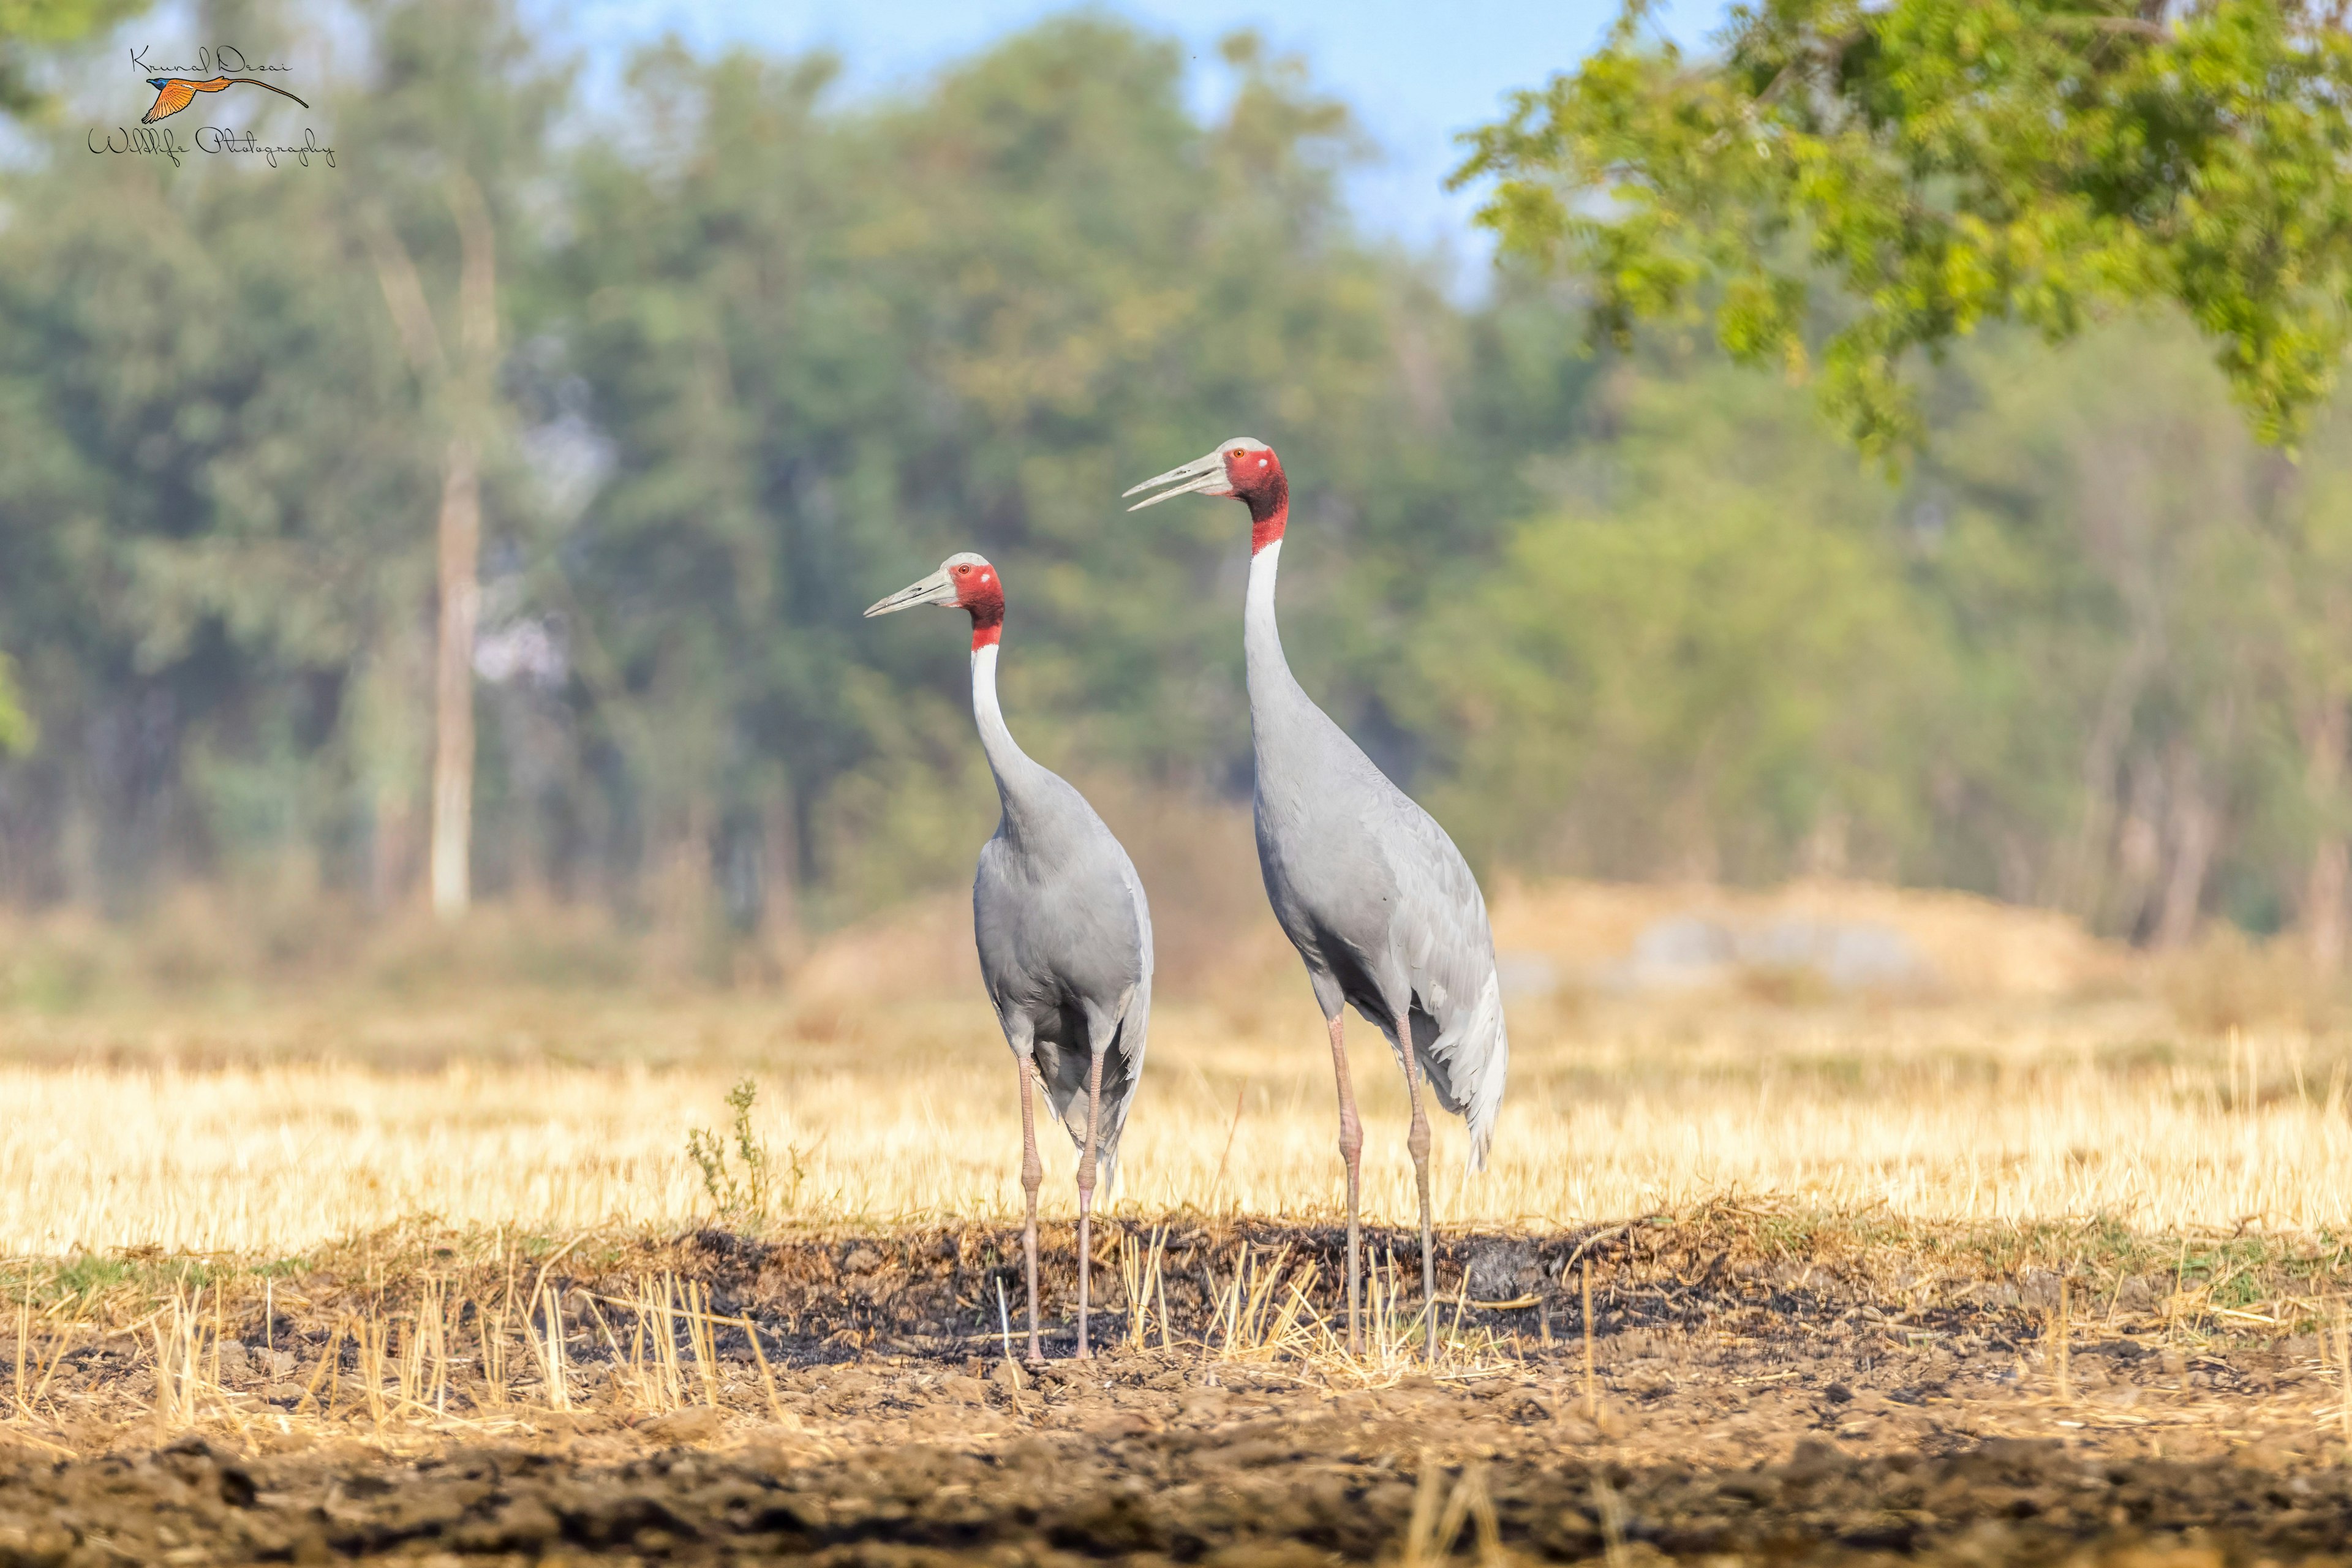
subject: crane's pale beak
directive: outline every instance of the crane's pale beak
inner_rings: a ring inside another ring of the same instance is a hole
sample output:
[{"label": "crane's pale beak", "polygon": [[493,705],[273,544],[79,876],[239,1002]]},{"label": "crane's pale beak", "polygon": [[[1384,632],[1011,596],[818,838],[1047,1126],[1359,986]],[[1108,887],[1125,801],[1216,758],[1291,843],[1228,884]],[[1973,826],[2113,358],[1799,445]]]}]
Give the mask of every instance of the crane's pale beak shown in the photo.
[{"label": "crane's pale beak", "polygon": [[1165,485],[1174,486],[1131,506],[1129,510],[1139,510],[1186,493],[1202,493],[1215,496],[1229,496],[1234,493],[1226,472],[1223,451],[1220,449],[1141,483],[1122,493],[1130,496]]},{"label": "crane's pale beak", "polygon": [[929,605],[954,605],[958,601],[959,590],[951,581],[946,569],[942,568],[921,580],[878,601],[865,610],[864,616],[868,618],[909,608]]}]

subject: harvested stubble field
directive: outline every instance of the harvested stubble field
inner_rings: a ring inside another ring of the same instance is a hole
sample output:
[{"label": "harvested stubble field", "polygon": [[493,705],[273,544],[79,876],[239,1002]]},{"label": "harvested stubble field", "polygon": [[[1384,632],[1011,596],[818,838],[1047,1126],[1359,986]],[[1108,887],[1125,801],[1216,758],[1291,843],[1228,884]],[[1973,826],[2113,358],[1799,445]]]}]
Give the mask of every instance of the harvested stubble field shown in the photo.
[{"label": "harvested stubble field", "polygon": [[[297,1016],[204,1025],[35,1021],[1,1031],[0,1255],[52,1256],[150,1245],[170,1252],[287,1254],[421,1217],[456,1227],[567,1232],[620,1223],[677,1231],[713,1212],[687,1135],[727,1121],[729,1086],[749,1074],[761,1087],[753,1130],[773,1154],[772,1218],[865,1224],[1018,1216],[1018,1117],[1012,1064],[983,1010],[924,1003],[799,1035],[775,1007],[738,1001],[580,1011],[543,1001],[496,1003],[407,1020]],[[2016,1222],[2098,1215],[2147,1233],[2241,1227],[2310,1235],[2352,1226],[2352,1125],[2345,1106],[2346,1043],[2298,1033],[2185,1037],[2133,1004],[2065,1012],[1590,1006],[1570,1016],[1525,1016],[1515,1032],[1511,1093],[1488,1172],[1467,1174],[1459,1123],[1437,1121],[1438,1214],[1448,1223],[1528,1227],[1612,1219],[1735,1195],[1924,1221]],[[1341,1200],[1328,1047],[1310,1004],[1243,1029],[1210,1008],[1163,1008],[1123,1156],[1115,1212],[1328,1216]],[[1402,1077],[1376,1035],[1360,1027],[1354,1072],[1364,1117],[1367,1212],[1398,1224],[1413,1215]],[[1046,1213],[1073,1216],[1072,1151],[1049,1126]]]},{"label": "harvested stubble field", "polygon": [[[670,1241],[610,1232],[525,1247],[413,1232],[331,1250],[274,1273],[215,1267],[198,1282],[163,1258],[26,1271],[17,1326],[15,1455],[0,1485],[0,1561],[21,1563],[316,1561],[370,1556],[864,1563],[1482,1561],[2313,1561],[2352,1540],[2352,1473],[2341,1462],[2341,1353],[2329,1343],[2341,1256],[2241,1238],[2168,1253],[2108,1227],[1924,1228],[1726,1206],[1539,1236],[1446,1235],[1441,1363],[1418,1365],[1409,1310],[1391,1311],[1408,1237],[1379,1231],[1380,1310],[1366,1355],[1343,1352],[1328,1289],[1343,1247],[1337,1226],[1187,1219],[1106,1229],[1101,1358],[1017,1373],[985,1324],[1018,1257],[1015,1229],[978,1226],[748,1236],[713,1226]],[[1048,1313],[1067,1307],[1075,1263],[1064,1231],[1045,1247]]]},{"label": "harvested stubble field", "polygon": [[[2190,1028],[2144,988],[1838,1000],[1767,975],[1727,992],[1646,999],[1571,985],[1514,1005],[1514,1092],[1490,1172],[1464,1176],[1457,1128],[1440,1129],[1441,1363],[1420,1365],[1401,1079],[1368,1030],[1358,1056],[1378,1269],[1370,1346],[1344,1347],[1328,1057],[1302,985],[1255,982],[1166,1005],[1095,1270],[1104,1357],[1019,1375],[1004,1361],[999,1300],[1019,1322],[1017,1123],[1003,1047],[945,958],[905,938],[888,1006],[850,1005],[876,983],[869,956],[838,963],[857,984],[790,998],[499,995],[425,1005],[272,1005],[15,1016],[1,1024],[0,1564],[372,1556],[880,1562],[1580,1560],[2299,1562],[2352,1543],[2343,1314],[2352,1174],[2344,1037],[2306,1025]],[[745,1075],[761,1089],[747,1130],[768,1173],[721,1214],[687,1143]],[[1066,1353],[1074,1283],[1067,1149],[1051,1146],[1044,1252],[1050,1350]]]}]

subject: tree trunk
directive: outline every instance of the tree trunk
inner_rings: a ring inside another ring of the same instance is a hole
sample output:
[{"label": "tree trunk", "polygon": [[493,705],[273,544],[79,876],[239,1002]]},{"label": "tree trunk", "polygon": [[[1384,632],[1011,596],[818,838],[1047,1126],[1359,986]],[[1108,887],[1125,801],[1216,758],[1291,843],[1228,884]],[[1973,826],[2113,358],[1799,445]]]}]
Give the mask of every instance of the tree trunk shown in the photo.
[{"label": "tree trunk", "polygon": [[798,820],[789,778],[782,780],[771,794],[762,811],[761,846],[763,854],[763,921],[772,950],[788,965],[800,960],[805,945],[798,901]]},{"label": "tree trunk", "polygon": [[2095,919],[2103,903],[2102,871],[2124,803],[2119,799],[2119,772],[2135,710],[2163,658],[2161,627],[2154,614],[2137,608],[2146,595],[2126,595],[2134,605],[2135,633],[2107,681],[2084,751],[2080,777],[2082,805],[2074,843],[2063,862],[2054,902],[2087,919]]},{"label": "tree trunk", "polygon": [[2301,914],[2309,956],[2315,970],[2330,975],[2342,966],[2346,943],[2345,907],[2347,872],[2347,842],[2339,820],[2347,737],[2347,710],[2342,700],[2326,703],[2305,727],[2306,768],[2305,784],[2312,805],[2322,823],[2305,879]]},{"label": "tree trunk", "polygon": [[2134,942],[2154,942],[2160,917],[2167,848],[2165,813],[2172,781],[2168,766],[2141,752],[2133,755],[2123,767],[2124,782],[2119,794],[2108,868],[2095,916],[2128,935]]},{"label": "tree trunk", "polygon": [[2073,844],[2058,862],[2053,902],[2094,921],[2109,900],[2111,855],[2126,804],[2121,794],[2129,782],[2122,773],[2142,699],[2168,660],[2168,576],[2149,504],[2153,478],[2132,451],[2119,448],[2095,452],[2083,478],[2081,521],[2084,547],[2125,610],[2129,636],[2105,685],[2082,754],[2080,783],[2082,804]]},{"label": "tree trunk", "polygon": [[1800,862],[1804,877],[1829,881],[1843,878],[1850,868],[1849,839],[1850,819],[1844,812],[1832,804],[1818,810],[1812,826],[1800,848]]},{"label": "tree trunk", "polygon": [[2315,971],[2332,974],[2342,966],[2346,936],[2344,910],[2347,872],[2347,844],[2342,832],[2325,833],[2315,849],[2305,889],[2304,915],[2310,958]]},{"label": "tree trunk", "polygon": [[446,921],[464,915],[470,902],[471,802],[475,752],[472,664],[479,603],[480,451],[493,401],[497,347],[495,233],[479,187],[461,171],[453,174],[446,193],[459,236],[458,355],[453,367],[413,260],[382,212],[372,210],[362,230],[374,255],[380,284],[413,369],[450,428],[437,525],[437,627],[435,692],[436,737],[432,784],[428,880],[434,912]]},{"label": "tree trunk", "polygon": [[383,913],[394,908],[414,869],[414,826],[413,801],[405,793],[388,785],[379,785],[370,807],[371,825],[368,866],[368,907],[372,913]]},{"label": "tree trunk", "polygon": [[464,915],[470,902],[471,803],[475,757],[473,658],[478,617],[480,504],[478,453],[470,438],[463,434],[452,437],[447,451],[438,522],[438,626],[436,691],[436,738],[432,800],[430,879],[433,911],[446,921]]},{"label": "tree trunk", "polygon": [[2220,810],[2205,793],[2200,759],[2184,743],[2177,747],[2173,768],[2169,769],[2171,863],[2165,882],[2153,945],[2161,950],[2184,946],[2195,933],[2205,884],[2219,841],[2221,824]]}]

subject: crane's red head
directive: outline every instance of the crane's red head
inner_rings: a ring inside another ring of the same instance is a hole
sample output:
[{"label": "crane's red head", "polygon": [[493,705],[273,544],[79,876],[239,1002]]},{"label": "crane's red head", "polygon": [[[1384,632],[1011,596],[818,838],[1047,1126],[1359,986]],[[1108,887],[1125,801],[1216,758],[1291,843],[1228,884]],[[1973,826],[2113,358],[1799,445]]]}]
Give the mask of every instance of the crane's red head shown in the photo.
[{"label": "crane's red head", "polygon": [[1206,456],[1131,488],[1126,495],[1171,485],[1129,509],[1139,510],[1181,494],[1195,493],[1238,498],[1249,507],[1253,523],[1253,553],[1281,539],[1287,521],[1287,482],[1279,458],[1270,447],[1255,438],[1242,437],[1228,439]]},{"label": "crane's red head", "polygon": [[868,607],[864,613],[866,618],[923,605],[961,608],[971,614],[973,649],[994,645],[999,641],[1006,607],[1000,574],[983,556],[967,552],[950,556],[937,572]]}]

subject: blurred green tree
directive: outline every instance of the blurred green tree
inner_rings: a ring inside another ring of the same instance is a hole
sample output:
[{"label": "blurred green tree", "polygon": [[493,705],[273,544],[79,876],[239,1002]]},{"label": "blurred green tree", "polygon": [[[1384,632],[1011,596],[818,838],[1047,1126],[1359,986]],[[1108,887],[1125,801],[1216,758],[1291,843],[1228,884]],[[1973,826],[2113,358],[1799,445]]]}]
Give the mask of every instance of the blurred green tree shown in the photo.
[{"label": "blurred green tree", "polygon": [[[428,439],[438,439],[441,481],[435,531],[434,735],[426,862],[431,907],[445,921],[464,914],[472,898],[476,766],[475,659],[479,624],[484,467],[498,460],[510,422],[498,384],[503,354],[501,254],[512,261],[523,191],[544,173],[547,130],[567,90],[565,76],[538,59],[520,19],[509,7],[442,0],[382,0],[373,9],[376,82],[344,123],[355,142],[376,150],[359,163],[367,179],[354,216],[405,359],[416,381]],[[399,790],[387,780],[385,805],[397,812]],[[446,274],[436,290],[427,274]]]},{"label": "blurred green tree", "polygon": [[37,729],[24,710],[16,687],[13,664],[5,654],[0,654],[0,755],[21,752],[30,748],[37,739]]},{"label": "blurred green tree", "polygon": [[[1587,373],[1552,335],[1468,322],[1413,266],[1355,243],[1338,207],[1333,175],[1356,143],[1345,113],[1246,37],[1225,47],[1235,91],[1221,121],[1201,125],[1183,108],[1180,51],[1123,26],[1084,16],[1049,23],[950,71],[920,100],[857,115],[823,112],[830,64],[654,52],[633,73],[639,138],[589,147],[577,172],[576,228],[557,271],[577,313],[553,328],[611,450],[612,474],[567,545],[563,594],[578,611],[599,726],[631,760],[651,832],[673,844],[705,841],[741,921],[801,879],[862,905],[958,875],[987,818],[988,784],[968,740],[961,640],[857,619],[863,605],[959,547],[986,550],[1005,568],[1013,606],[1006,687],[1032,743],[1067,766],[1124,768],[1173,787],[1223,789],[1246,762],[1237,632],[1242,532],[1221,508],[1129,521],[1116,504],[1127,482],[1240,429],[1279,442],[1303,483],[1297,610],[1304,667],[1354,671],[1337,700],[1375,731],[1409,741],[1383,714],[1398,630],[1446,575],[1471,573],[1528,495],[1517,458],[1533,430],[1560,436]],[[1474,392],[1486,363],[1518,377]]]},{"label": "blurred green tree", "polygon": [[1707,879],[1916,871],[1926,843],[1927,714],[1949,673],[1899,548],[1899,498],[1809,428],[1803,409],[1723,365],[1652,358],[1620,371],[1597,411],[1612,432],[1560,474],[1556,506],[1517,529],[1502,559],[1415,638],[1419,669],[1452,765],[1438,797],[1480,851],[1502,861],[1635,878],[1663,870]]},{"label": "blurred green tree", "polygon": [[81,40],[148,8],[149,0],[0,0],[0,113],[39,119],[53,110],[52,95],[36,81],[37,63],[44,55]]},{"label": "blurred green tree", "polygon": [[[391,907],[427,884],[437,717],[475,719],[468,893],[600,900],[729,966],[751,952],[728,929],[790,934],[963,879],[994,808],[969,725],[962,639],[946,624],[862,623],[858,609],[961,547],[989,552],[1013,595],[1004,687],[1026,744],[1127,812],[1175,794],[1238,799],[1249,760],[1237,636],[1245,550],[1231,507],[1119,510],[1125,484],[1238,432],[1276,442],[1297,480],[1284,626],[1301,678],[1490,868],[1758,879],[1843,868],[2072,908],[2112,932],[2175,942],[2213,914],[2341,946],[2347,836],[2345,409],[2315,407],[2298,461],[2263,449],[2192,331],[2127,312],[2055,353],[2013,324],[1959,339],[1911,388],[1939,437],[1891,486],[1865,474],[1805,402],[1669,322],[1610,361],[1579,353],[1575,286],[1515,266],[1476,303],[1450,299],[1434,263],[1359,236],[1337,194],[1357,133],[1297,63],[1232,39],[1218,114],[1192,113],[1177,47],[1098,16],[1050,21],[890,99],[835,102],[830,61],[647,50],[611,110],[584,106],[506,7],[377,0],[352,12],[364,71],[328,93],[344,166],[331,180],[215,161],[104,160],[34,131],[0,189],[31,221],[0,227],[0,626],[37,747],[0,763],[0,893],[137,910],[177,877]],[[471,444],[478,624],[453,637],[443,570],[458,438]]]},{"label": "blurred green tree", "polygon": [[18,652],[26,697],[53,742],[23,763],[9,795],[30,823],[13,858],[20,889],[121,906],[160,872],[221,872],[241,849],[297,863],[350,833],[335,748],[345,678],[414,557],[385,521],[418,502],[398,367],[375,300],[357,290],[330,186],[296,178],[255,179],[209,162],[176,171],[162,159],[110,163],[100,179],[69,161],[11,176],[10,198],[43,217],[0,233],[0,641]]},{"label": "blurred green tree", "polygon": [[2352,318],[2352,44],[2338,5],[2296,0],[1765,0],[1732,8],[1718,58],[1696,60],[1643,36],[1649,0],[1631,0],[1604,48],[1542,89],[1519,93],[1511,117],[1481,132],[1456,180],[1496,182],[1482,216],[1511,252],[1590,280],[1594,327],[1622,342],[1635,321],[1711,309],[1719,342],[1735,357],[1806,370],[1819,333],[1823,400],[1864,447],[1885,452],[1916,442],[1922,428],[1903,362],[1993,321],[2015,319],[2057,340],[2116,304],[2174,301],[2212,339],[2234,394],[2266,441],[2294,437],[2333,384]]},{"label": "blurred green tree", "polygon": [[1975,390],[1943,400],[1938,440],[1919,478],[1920,503],[1938,509],[1938,537],[1925,578],[1960,670],[1939,720],[1948,751],[1939,769],[1953,869],[1974,858],[1982,882],[2015,899],[2074,910],[2100,928],[2165,946],[2189,940],[2216,885],[2250,847],[2245,826],[2278,815],[2266,773],[2275,758],[2262,668],[2281,637],[2262,591],[2263,540],[2281,519],[2283,459],[2226,415],[2228,390],[2185,331],[2136,326],[2095,331],[2062,355],[2015,336],[1973,347],[1963,367]]}]

